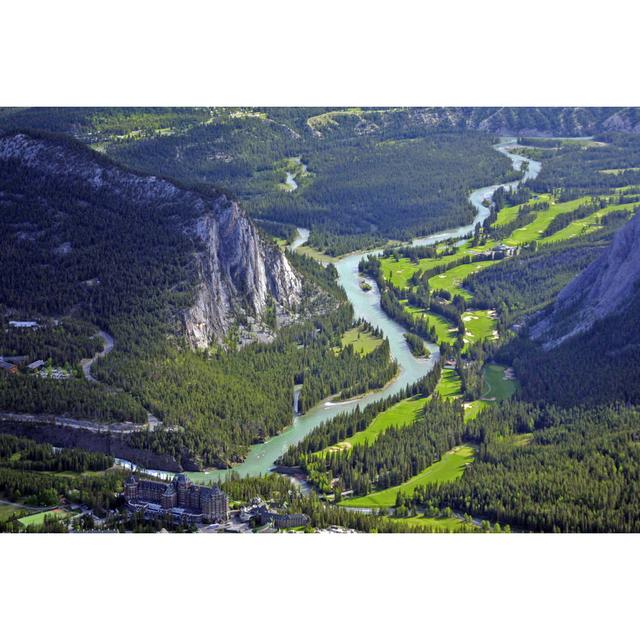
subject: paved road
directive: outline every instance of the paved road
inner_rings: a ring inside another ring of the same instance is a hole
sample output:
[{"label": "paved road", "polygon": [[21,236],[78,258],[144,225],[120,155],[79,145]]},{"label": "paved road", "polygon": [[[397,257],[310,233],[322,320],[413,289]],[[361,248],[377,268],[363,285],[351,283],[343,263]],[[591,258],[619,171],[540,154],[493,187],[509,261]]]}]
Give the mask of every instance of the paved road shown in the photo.
[{"label": "paved road", "polygon": [[[103,384],[92,375],[91,370],[92,365],[100,358],[104,357],[112,351],[115,345],[115,341],[113,337],[104,331],[100,330],[98,334],[101,338],[103,342],[103,350],[95,354],[92,358],[82,360],[81,365],[84,376],[87,381],[98,384]],[[162,424],[160,420],[156,416],[149,412],[147,412],[147,423],[151,430]]]},{"label": "paved road", "polygon": [[91,368],[98,358],[102,358],[104,357],[113,350],[115,343],[114,338],[104,331],[99,331],[98,335],[100,336],[103,341],[103,350],[97,353],[91,358],[82,360],[81,364],[84,376],[87,380],[96,383],[100,382],[91,374]]}]

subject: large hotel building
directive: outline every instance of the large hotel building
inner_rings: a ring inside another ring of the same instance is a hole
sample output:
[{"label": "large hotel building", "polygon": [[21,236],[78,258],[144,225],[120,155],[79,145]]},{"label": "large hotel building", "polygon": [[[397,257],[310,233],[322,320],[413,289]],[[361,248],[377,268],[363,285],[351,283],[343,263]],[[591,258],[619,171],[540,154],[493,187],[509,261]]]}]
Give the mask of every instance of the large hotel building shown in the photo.
[{"label": "large hotel building", "polygon": [[190,522],[204,521],[213,522],[222,522],[228,520],[228,497],[219,487],[207,487],[196,485],[184,474],[179,474],[169,483],[150,480],[138,480],[134,475],[126,480],[124,494],[126,499],[130,506],[135,507],[143,503],[151,503],[159,506],[153,506],[149,509],[150,515],[159,515],[168,514],[175,518]]}]

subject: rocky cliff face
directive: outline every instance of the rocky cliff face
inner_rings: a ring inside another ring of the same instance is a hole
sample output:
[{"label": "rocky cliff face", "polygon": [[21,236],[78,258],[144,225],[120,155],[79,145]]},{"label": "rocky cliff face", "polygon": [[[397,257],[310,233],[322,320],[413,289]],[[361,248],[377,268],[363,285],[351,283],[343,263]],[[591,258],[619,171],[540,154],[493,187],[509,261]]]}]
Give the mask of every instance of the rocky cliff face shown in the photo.
[{"label": "rocky cliff face", "polygon": [[[189,309],[183,309],[181,318],[185,334],[193,347],[206,347],[213,341],[221,341],[230,327],[238,320],[249,321],[253,327],[260,326],[261,317],[271,303],[280,317],[291,316],[300,300],[302,284],[281,250],[262,239],[256,228],[236,202],[221,192],[194,190],[155,176],[143,175],[125,169],[72,140],[36,134],[16,133],[0,136],[0,162],[19,163],[27,172],[30,191],[46,199],[47,190],[53,183],[57,191],[68,190],[71,215],[82,221],[83,193],[99,201],[102,193],[109,202],[104,221],[112,212],[116,217],[134,206],[137,213],[151,214],[160,220],[164,227],[191,240],[193,270],[196,274],[195,302]],[[74,238],[66,238],[67,253],[72,255],[76,244]],[[38,230],[42,234],[52,233],[52,228]],[[135,237],[136,229],[127,229],[127,233]],[[118,237],[111,240],[118,244]]]},{"label": "rocky cliff face", "polygon": [[526,107],[522,108],[503,107],[492,109],[477,108],[472,110],[467,120],[467,127],[502,135],[541,136],[589,136],[611,131],[630,132],[640,132],[640,115],[636,109],[608,107],[604,108],[570,107]]},{"label": "rocky cliff face", "polygon": [[533,325],[530,330],[530,335],[533,339],[541,341],[546,349],[553,348],[571,337],[588,331],[597,321],[614,314],[623,312],[640,292],[640,213],[617,232],[609,248],[595,261],[561,291],[550,315]]},{"label": "rocky cliff face", "polygon": [[301,283],[282,252],[277,247],[263,243],[256,229],[236,203],[224,196],[215,200],[213,212],[207,212],[185,228],[184,232],[198,239],[202,249],[195,255],[199,275],[196,302],[184,315],[187,336],[194,346],[204,347],[227,332],[232,323],[244,314],[252,324],[262,316],[271,300],[280,312],[289,313],[301,300]]}]

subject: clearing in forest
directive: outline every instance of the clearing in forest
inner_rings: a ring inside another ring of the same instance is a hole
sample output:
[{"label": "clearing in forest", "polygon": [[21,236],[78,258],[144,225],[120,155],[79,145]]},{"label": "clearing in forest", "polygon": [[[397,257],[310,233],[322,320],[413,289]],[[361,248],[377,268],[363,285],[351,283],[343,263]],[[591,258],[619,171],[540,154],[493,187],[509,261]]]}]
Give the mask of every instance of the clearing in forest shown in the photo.
[{"label": "clearing in forest", "polygon": [[444,454],[441,459],[428,467],[423,471],[400,485],[359,497],[342,501],[341,505],[351,507],[384,508],[392,508],[396,503],[396,498],[399,490],[404,495],[411,496],[417,487],[440,482],[451,482],[461,477],[467,465],[473,461],[474,449],[468,445],[461,445]]},{"label": "clearing in forest", "polygon": [[355,352],[364,356],[373,351],[382,344],[383,340],[380,338],[374,335],[368,330],[361,326],[351,329],[344,333],[341,340],[343,350],[347,345],[352,345]]},{"label": "clearing in forest", "polygon": [[518,384],[516,379],[514,378],[512,369],[506,367],[498,364],[487,364],[483,369],[483,400],[505,400],[511,397],[518,389]]}]

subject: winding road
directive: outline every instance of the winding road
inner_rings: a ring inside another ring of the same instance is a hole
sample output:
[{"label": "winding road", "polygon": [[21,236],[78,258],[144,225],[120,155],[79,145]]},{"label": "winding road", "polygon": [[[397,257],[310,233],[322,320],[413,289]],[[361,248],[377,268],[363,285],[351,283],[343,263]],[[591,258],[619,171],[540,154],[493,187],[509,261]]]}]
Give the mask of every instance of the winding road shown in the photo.
[{"label": "winding road", "polygon": [[[104,357],[112,351],[115,345],[115,341],[113,337],[101,329],[96,335],[101,337],[103,341],[103,350],[94,354],[93,358],[81,360],[81,366],[86,380],[96,384],[106,385],[94,377],[91,372],[92,365],[99,359]],[[147,426],[152,430],[163,423],[157,417],[147,410],[147,421],[146,425],[137,425],[135,430],[139,430],[143,426]]]},{"label": "winding road", "polygon": [[96,353],[91,359],[82,359],[81,364],[84,376],[88,381],[99,384],[101,383],[91,374],[91,367],[98,359],[104,357],[113,350],[115,343],[114,338],[104,331],[100,330],[96,335],[100,336],[103,342],[103,350]]}]

